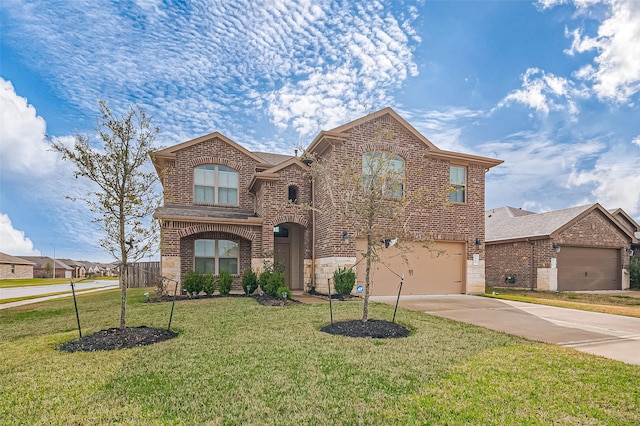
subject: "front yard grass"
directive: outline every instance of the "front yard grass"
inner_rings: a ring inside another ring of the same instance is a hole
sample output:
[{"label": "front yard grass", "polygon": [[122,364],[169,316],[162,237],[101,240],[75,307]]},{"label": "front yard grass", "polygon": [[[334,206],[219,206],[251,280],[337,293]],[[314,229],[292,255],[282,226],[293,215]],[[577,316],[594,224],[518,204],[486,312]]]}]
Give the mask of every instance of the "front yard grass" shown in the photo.
[{"label": "front yard grass", "polygon": [[576,309],[634,317],[640,318],[640,290],[637,297],[620,294],[610,293],[589,293],[536,291],[530,290],[487,287],[485,296],[494,298],[532,303]]},{"label": "front yard grass", "polygon": [[[327,304],[292,305],[284,308],[263,306],[248,298],[234,297],[177,302],[172,327],[181,334],[177,338],[158,344],[121,351],[68,354],[56,351],[55,346],[77,337],[73,304],[69,299],[24,306],[0,311],[0,423],[11,424],[315,424],[480,424],[484,425],[523,424],[602,424],[631,425],[640,424],[640,368],[560,347],[533,342],[478,327],[401,309],[396,320],[413,331],[409,338],[384,340],[356,339],[322,333],[318,329],[329,321]],[[119,290],[78,296],[84,334],[118,325]],[[170,308],[169,303],[143,303],[145,289],[129,290],[128,325],[137,326],[166,327]],[[361,314],[361,301],[334,303],[334,320],[358,318]],[[371,318],[391,319],[393,306],[372,303]]]},{"label": "front yard grass", "polygon": [[[36,286],[60,284],[70,284],[70,278],[30,278],[28,279],[0,279],[0,288],[8,288],[32,286]],[[94,278],[74,279],[74,282],[83,282],[89,280],[95,281],[102,280],[110,280],[117,281],[119,278],[109,277],[96,277]]]}]

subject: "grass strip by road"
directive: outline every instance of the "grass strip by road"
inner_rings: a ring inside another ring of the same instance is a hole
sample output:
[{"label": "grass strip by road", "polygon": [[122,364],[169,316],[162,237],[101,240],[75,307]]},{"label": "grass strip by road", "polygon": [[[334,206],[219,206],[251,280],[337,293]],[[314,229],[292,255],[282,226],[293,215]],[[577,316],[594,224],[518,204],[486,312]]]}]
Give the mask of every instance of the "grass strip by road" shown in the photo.
[{"label": "grass strip by road", "polygon": [[[0,311],[0,375],[3,391],[0,395],[0,417],[9,424],[291,424],[442,424],[531,425],[552,423],[557,425],[594,424],[636,425],[640,423],[640,367],[630,365],[465,324],[400,308],[396,320],[413,331],[406,339],[357,339],[328,335],[318,330],[329,321],[328,304],[310,304],[281,307],[263,307],[250,298],[234,297],[177,302],[172,323],[180,335],[175,339],[154,345],[119,351],[69,354],[56,351],[55,346],[77,337],[73,304],[67,298]],[[120,291],[116,290],[84,295],[79,301],[80,316],[85,334],[118,325]],[[166,327],[170,310],[169,303],[143,303],[145,289],[131,289],[128,304],[128,324]],[[359,318],[362,302],[334,302],[334,320]],[[393,306],[372,303],[370,316],[379,319],[391,319]]]},{"label": "grass strip by road", "polygon": [[71,297],[71,293],[68,291],[61,291],[63,292],[58,292],[42,294],[26,296],[12,298],[0,299],[0,305],[19,301],[30,300],[53,296],[61,295],[65,294],[69,294],[69,297]]},{"label": "grass strip by road", "polygon": [[580,293],[564,292],[558,293],[488,287],[484,296],[499,299],[516,301],[568,308],[596,312],[620,315],[640,318],[640,297],[615,294]]}]

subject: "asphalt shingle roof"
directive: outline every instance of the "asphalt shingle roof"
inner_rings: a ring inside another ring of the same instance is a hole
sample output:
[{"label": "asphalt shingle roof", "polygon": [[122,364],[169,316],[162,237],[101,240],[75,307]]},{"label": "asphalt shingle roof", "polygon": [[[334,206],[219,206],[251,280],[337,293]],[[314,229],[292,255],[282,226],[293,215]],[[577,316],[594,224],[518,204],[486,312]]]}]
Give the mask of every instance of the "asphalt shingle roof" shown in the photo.
[{"label": "asphalt shingle roof", "polygon": [[485,226],[485,238],[487,242],[549,235],[563,226],[593,206],[594,205],[587,205],[537,214],[527,214],[522,216],[510,217],[506,215],[486,215]]}]

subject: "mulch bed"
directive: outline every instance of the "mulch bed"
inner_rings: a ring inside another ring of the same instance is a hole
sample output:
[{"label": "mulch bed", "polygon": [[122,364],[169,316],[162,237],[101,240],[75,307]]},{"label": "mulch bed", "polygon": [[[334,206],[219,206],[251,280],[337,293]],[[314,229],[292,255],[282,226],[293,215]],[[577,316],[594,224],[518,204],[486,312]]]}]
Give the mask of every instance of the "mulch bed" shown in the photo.
[{"label": "mulch bed", "polygon": [[117,328],[113,328],[102,330],[87,336],[63,344],[57,347],[58,350],[71,353],[81,351],[89,352],[114,350],[130,348],[152,344],[168,340],[177,336],[176,332],[169,330],[143,326],[139,327],[128,327],[123,330]]},{"label": "mulch bed", "polygon": [[365,322],[361,320],[355,320],[336,322],[332,324],[322,327],[320,331],[335,335],[341,335],[349,337],[370,338],[384,339],[385,338],[396,338],[407,337],[409,334],[409,330],[395,323],[383,320],[375,320],[371,319]]},{"label": "mulch bed", "polygon": [[[218,294],[214,295],[205,295],[203,294],[195,296],[183,295],[174,296],[176,301],[196,300],[216,298],[239,297],[245,298],[248,297],[252,298],[262,305],[269,306],[289,306],[303,303],[295,299],[285,300],[264,294],[261,295],[257,293],[248,296],[244,294],[235,294],[221,295]],[[173,296],[164,295],[157,297],[151,298],[147,301],[148,303],[167,302],[172,302],[174,298]]]}]

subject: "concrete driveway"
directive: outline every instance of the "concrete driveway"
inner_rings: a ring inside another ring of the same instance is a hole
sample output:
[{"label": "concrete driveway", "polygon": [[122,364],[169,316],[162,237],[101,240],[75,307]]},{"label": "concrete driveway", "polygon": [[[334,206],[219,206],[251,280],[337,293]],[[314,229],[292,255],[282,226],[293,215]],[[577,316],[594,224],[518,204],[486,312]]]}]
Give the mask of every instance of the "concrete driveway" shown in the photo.
[{"label": "concrete driveway", "polygon": [[[477,296],[460,295],[402,296],[400,300],[401,307],[472,324],[538,341],[556,344],[632,364],[640,365],[640,318],[636,318],[510,301],[500,300]],[[395,297],[383,296],[371,296],[372,301],[395,304]]]}]

